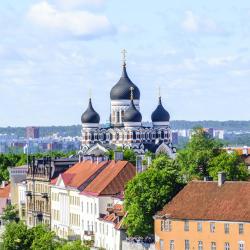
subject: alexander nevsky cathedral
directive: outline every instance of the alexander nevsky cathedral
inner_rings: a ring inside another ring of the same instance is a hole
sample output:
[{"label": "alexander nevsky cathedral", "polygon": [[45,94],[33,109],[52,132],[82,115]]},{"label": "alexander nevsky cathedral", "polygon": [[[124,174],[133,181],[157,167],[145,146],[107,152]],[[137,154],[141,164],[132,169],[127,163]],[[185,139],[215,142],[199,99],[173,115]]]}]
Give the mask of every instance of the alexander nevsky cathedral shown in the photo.
[{"label": "alexander nevsky cathedral", "polygon": [[82,127],[82,140],[81,149],[79,153],[83,155],[90,155],[94,153],[103,154],[109,149],[116,149],[117,147],[133,149],[138,155],[142,155],[149,151],[157,154],[160,153],[165,153],[172,157],[174,157],[176,150],[172,144],[172,136],[171,129],[169,124],[170,116],[168,112],[163,106],[160,94],[158,100],[156,100],[157,105],[151,116],[152,124],[145,127],[142,122],[142,115],[140,112],[140,90],[130,79],[127,73],[125,54],[126,51],[124,49],[124,58],[122,68],[122,74],[119,80],[112,88],[110,92],[110,111],[109,124],[101,127],[100,120],[100,115],[95,110],[91,98],[89,100],[88,107],[81,117]]}]

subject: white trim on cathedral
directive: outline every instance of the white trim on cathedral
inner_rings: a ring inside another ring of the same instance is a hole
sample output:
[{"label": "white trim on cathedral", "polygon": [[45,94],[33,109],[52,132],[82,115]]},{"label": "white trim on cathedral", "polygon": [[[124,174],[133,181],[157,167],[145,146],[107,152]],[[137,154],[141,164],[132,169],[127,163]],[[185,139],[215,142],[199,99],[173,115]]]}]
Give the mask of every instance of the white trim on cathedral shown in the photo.
[{"label": "white trim on cathedral", "polygon": [[168,126],[169,124],[170,123],[165,121],[163,122],[153,122],[153,126]]},{"label": "white trim on cathedral", "polygon": [[141,127],[141,122],[124,122],[124,126],[127,128],[137,127]]},{"label": "white trim on cathedral", "polygon": [[100,127],[99,123],[83,123],[82,126],[84,128],[99,128]]}]

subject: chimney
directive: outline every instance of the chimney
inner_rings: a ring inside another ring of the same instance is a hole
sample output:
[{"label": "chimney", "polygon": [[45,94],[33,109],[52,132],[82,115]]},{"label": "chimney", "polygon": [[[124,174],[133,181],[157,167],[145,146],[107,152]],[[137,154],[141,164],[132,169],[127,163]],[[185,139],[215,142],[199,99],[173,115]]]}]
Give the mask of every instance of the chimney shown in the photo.
[{"label": "chimney", "polygon": [[226,180],[226,174],[223,172],[219,172],[218,175],[218,186],[221,187],[224,183]]},{"label": "chimney", "polygon": [[2,181],[1,188],[5,188],[5,187],[7,183],[6,181]]},{"label": "chimney", "polygon": [[121,152],[115,151],[114,154],[114,160],[116,160],[114,161],[123,160],[124,157],[123,152]]}]

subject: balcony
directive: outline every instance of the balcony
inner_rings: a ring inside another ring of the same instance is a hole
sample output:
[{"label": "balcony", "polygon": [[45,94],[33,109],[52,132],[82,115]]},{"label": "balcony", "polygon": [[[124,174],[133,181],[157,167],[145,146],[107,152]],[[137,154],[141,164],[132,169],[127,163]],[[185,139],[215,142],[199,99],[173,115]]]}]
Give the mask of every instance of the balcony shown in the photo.
[{"label": "balcony", "polygon": [[48,193],[41,193],[42,198],[48,199]]},{"label": "balcony", "polygon": [[32,192],[30,191],[26,191],[25,194],[26,192],[26,196],[31,197],[32,196]]}]

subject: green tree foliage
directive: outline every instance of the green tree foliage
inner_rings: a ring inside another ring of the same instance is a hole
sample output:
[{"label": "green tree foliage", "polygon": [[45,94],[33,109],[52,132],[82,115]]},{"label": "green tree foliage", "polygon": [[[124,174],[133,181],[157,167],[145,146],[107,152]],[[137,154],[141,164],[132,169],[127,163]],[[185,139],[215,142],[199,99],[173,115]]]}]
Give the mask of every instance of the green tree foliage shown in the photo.
[{"label": "green tree foliage", "polygon": [[221,172],[225,172],[227,180],[247,180],[249,177],[249,173],[242,159],[235,153],[228,154],[227,152],[223,151],[222,151],[218,156],[212,159],[209,163],[209,176],[211,176],[215,181],[218,177],[218,173]]},{"label": "green tree foliage", "polygon": [[[134,151],[132,150],[134,149],[123,149],[120,147],[119,146],[116,150],[116,151],[121,152],[125,153],[124,154],[124,160],[130,161],[131,163],[135,165],[136,163],[136,155]],[[109,150],[106,155],[110,158],[108,159],[114,159],[114,150]]]},{"label": "green tree foliage", "polygon": [[18,211],[16,207],[13,205],[9,204],[5,207],[7,208],[4,208],[3,212],[2,219],[4,222],[9,222],[16,221],[18,218]]},{"label": "green tree foliage", "polygon": [[3,241],[3,249],[6,250],[90,250],[90,248],[85,245],[81,244],[81,241],[71,242],[70,243],[63,241],[57,240],[54,232],[51,232],[46,226],[42,225],[38,225],[32,228],[28,228],[23,222],[15,223],[17,222],[12,222],[7,224],[4,232],[2,237]]},{"label": "green tree foliage", "polygon": [[207,176],[217,178],[218,172],[223,171],[227,174],[227,180],[245,180],[248,176],[247,170],[239,156],[235,154],[229,155],[224,151],[222,147],[222,143],[210,137],[211,136],[201,128],[196,128],[189,142],[184,149],[179,151],[177,155],[177,161],[180,166],[182,176],[183,176],[186,181],[189,181],[193,179],[202,179]]},{"label": "green tree foliage", "polygon": [[178,167],[174,162],[164,155],[162,155],[153,160],[152,165],[144,172],[139,174],[128,183],[126,187],[125,194],[125,209],[128,213],[125,219],[125,225],[129,236],[145,236],[153,233],[153,215],[158,211],[179,191],[183,184],[180,181],[178,173]]}]

